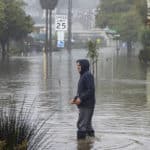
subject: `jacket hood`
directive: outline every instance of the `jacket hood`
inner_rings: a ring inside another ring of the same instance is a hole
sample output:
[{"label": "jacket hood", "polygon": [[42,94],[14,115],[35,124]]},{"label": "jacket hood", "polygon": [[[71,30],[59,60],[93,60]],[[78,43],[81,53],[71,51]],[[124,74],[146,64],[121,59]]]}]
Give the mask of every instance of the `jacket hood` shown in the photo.
[{"label": "jacket hood", "polygon": [[75,62],[79,63],[81,66],[81,72],[80,73],[81,75],[86,72],[90,70],[89,69],[90,65],[88,60],[86,59],[80,59]]}]

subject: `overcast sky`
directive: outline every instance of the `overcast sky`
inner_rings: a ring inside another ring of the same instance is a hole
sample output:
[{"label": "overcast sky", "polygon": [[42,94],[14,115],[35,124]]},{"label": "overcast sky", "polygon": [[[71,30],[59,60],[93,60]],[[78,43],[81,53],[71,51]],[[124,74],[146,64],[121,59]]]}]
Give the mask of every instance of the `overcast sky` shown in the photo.
[{"label": "overcast sky", "polygon": [[[73,7],[76,8],[94,8],[98,5],[99,1],[100,0],[72,0],[73,4]],[[41,10],[40,9],[40,6],[39,1],[41,0],[23,0],[27,3],[26,10],[30,12],[29,13],[33,12],[33,14],[37,11]],[[60,8],[64,8],[62,7],[66,8],[67,6],[68,0],[58,0],[58,7]]]},{"label": "overcast sky", "polygon": [[[37,23],[37,19],[39,23],[42,17],[38,17],[40,16],[43,16],[43,12],[40,5],[40,0],[24,0],[27,4],[25,9],[28,15],[29,13],[35,20]],[[91,9],[96,8],[100,0],[72,0],[74,11],[76,9],[84,10],[85,9]],[[58,0],[58,6],[57,4],[58,12],[60,8],[64,9],[62,8],[66,9],[66,13],[67,12],[68,4],[68,0]]]},{"label": "overcast sky", "polygon": [[[99,0],[72,0],[73,6],[75,8],[95,8],[99,2]],[[58,7],[62,7],[62,6],[66,7],[67,5],[68,0],[59,0],[58,5]]]}]

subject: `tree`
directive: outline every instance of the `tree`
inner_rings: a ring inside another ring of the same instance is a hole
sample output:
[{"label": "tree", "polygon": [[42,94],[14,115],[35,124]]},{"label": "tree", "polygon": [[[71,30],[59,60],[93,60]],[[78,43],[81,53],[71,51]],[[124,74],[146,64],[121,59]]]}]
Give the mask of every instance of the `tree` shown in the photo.
[{"label": "tree", "polygon": [[[0,3],[0,27],[1,25],[4,21],[5,18],[4,15],[5,17],[4,12],[4,4],[1,0]],[[1,29],[0,32],[1,34]]]},{"label": "tree", "polygon": [[56,7],[58,0],[40,0],[40,2],[42,9],[52,9],[52,10]]},{"label": "tree", "polygon": [[[49,24],[49,36],[50,34],[49,41],[49,48],[51,52],[52,46],[52,11],[56,6],[58,2],[58,0],[40,0],[40,2],[42,9],[45,9],[46,11],[46,32],[45,37],[46,35],[45,40],[46,38],[45,45],[45,49],[47,52],[48,44],[48,22]],[[49,15],[48,13],[49,10]]]},{"label": "tree", "polygon": [[[142,26],[144,25],[145,15],[146,17],[145,10],[145,0],[132,0],[134,1],[126,0],[112,0],[110,4],[110,0],[102,0],[100,5],[99,6],[100,10],[97,15],[96,18],[96,22],[97,26],[102,27],[110,26],[108,27],[115,30],[116,30],[119,35],[120,33],[120,39],[125,42],[127,43],[128,53],[130,52],[132,47],[132,43],[138,40],[140,31]],[[138,4],[140,3],[141,5]]]},{"label": "tree", "polygon": [[138,12],[142,18],[142,22],[146,24],[147,20],[147,10],[146,12],[147,8],[147,0],[133,0],[134,4],[135,4],[136,8],[138,11]]},{"label": "tree", "polygon": [[92,71],[94,75],[95,73],[95,63],[96,65],[96,72],[97,70],[97,65],[98,55],[97,46],[97,42],[95,41],[89,41],[88,44],[88,52],[87,56],[90,58],[92,65]]},{"label": "tree", "polygon": [[150,28],[146,27],[148,28],[145,27],[142,33],[141,40],[141,41],[143,45],[143,49],[140,51],[139,56],[140,61],[146,63],[150,62]]},{"label": "tree", "polygon": [[0,35],[0,43],[2,48],[2,52],[4,56],[5,55],[8,53],[9,49],[9,44],[11,40],[18,40],[22,39],[28,35],[28,33],[32,32],[33,26],[33,22],[31,17],[26,15],[22,7],[23,6],[23,2],[22,1],[14,0],[0,0],[0,1],[3,5],[4,13],[4,19],[0,25],[1,30]]},{"label": "tree", "polygon": [[141,19],[134,11],[130,11],[126,13],[127,14],[122,15],[121,22],[120,26],[118,27],[118,31],[120,35],[120,38],[121,40],[126,42],[127,44],[128,53],[130,53],[132,48],[132,43],[137,41],[139,38],[139,36],[142,24]]}]

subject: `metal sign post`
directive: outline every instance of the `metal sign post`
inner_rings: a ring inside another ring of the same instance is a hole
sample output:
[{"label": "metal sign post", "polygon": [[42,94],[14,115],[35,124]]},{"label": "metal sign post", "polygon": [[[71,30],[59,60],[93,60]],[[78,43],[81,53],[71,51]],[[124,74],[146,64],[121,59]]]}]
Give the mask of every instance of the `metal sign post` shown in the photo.
[{"label": "metal sign post", "polygon": [[57,47],[60,48],[64,48],[65,44],[64,39],[64,31],[57,31]]},{"label": "metal sign post", "polygon": [[68,23],[67,16],[65,15],[56,15],[55,18],[55,29],[57,32],[57,47],[60,48],[64,48],[65,43],[64,40],[64,32],[67,31],[68,27]]}]

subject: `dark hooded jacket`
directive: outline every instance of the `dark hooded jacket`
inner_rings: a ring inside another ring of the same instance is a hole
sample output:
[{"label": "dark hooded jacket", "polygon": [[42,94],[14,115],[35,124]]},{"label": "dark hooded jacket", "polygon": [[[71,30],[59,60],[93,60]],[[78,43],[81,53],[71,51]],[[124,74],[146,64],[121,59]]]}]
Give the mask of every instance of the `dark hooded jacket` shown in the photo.
[{"label": "dark hooded jacket", "polygon": [[79,109],[81,107],[91,108],[94,108],[95,104],[95,89],[94,78],[92,74],[90,73],[89,68],[90,64],[89,66],[89,61],[85,59],[79,59],[81,60],[77,60],[77,64],[78,62],[81,66],[80,78],[78,84],[77,97],[79,97],[81,101],[80,105],[78,105]]}]

